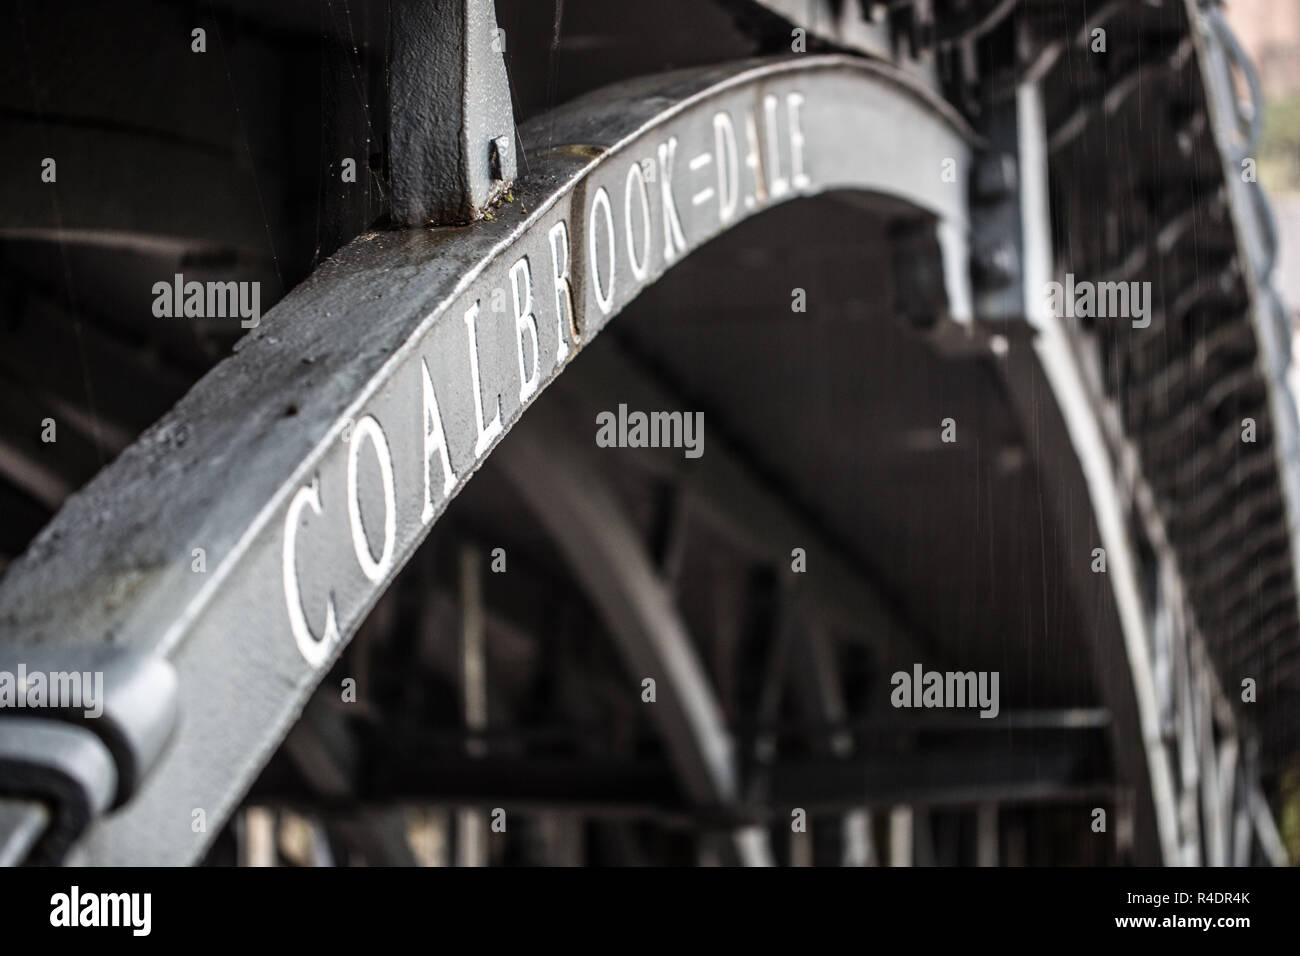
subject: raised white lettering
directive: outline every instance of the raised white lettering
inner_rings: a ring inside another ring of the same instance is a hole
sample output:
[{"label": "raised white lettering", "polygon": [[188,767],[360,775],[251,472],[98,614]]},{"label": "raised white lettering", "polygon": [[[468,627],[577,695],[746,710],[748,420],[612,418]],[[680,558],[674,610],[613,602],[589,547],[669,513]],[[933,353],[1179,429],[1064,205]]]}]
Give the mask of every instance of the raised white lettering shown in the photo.
[{"label": "raised white lettering", "polygon": [[[536,320],[532,312],[533,306],[532,279],[528,259],[524,255],[510,269],[509,274],[513,300],[520,381],[520,401],[522,406],[537,389],[540,378],[540,345]],[[525,341],[531,342],[532,368],[528,373],[525,367]]]},{"label": "raised white lettering", "polygon": [[473,391],[477,434],[475,446],[475,459],[481,457],[496,437],[502,433],[501,405],[499,393],[496,399],[496,409],[493,419],[485,427],[480,380],[480,372],[476,330],[476,324],[479,311],[479,302],[475,301],[465,314],[464,319],[467,329],[469,343],[471,382]]},{"label": "raised white lettering", "polygon": [[725,111],[720,111],[712,117],[715,136],[715,150],[717,157],[719,213],[720,222],[726,224],[734,217],[739,196],[738,155],[734,128],[730,115]]},{"label": "raised white lettering", "polygon": [[300,515],[304,507],[310,507],[317,516],[323,514],[319,490],[319,476],[314,476],[310,485],[301,487],[295,493],[288,507],[285,520],[282,555],[282,574],[290,625],[298,649],[309,664],[316,668],[322,667],[339,638],[336,609],[332,593],[327,601],[325,626],[322,637],[318,639],[311,633],[302,605],[296,562],[296,540]]},{"label": "raised white lettering", "polygon": [[[589,212],[587,241],[593,288],[597,303],[603,314],[608,315],[612,307],[615,288],[615,242],[613,218],[608,194],[604,187],[599,187],[593,199]],[[607,288],[601,280],[597,239],[598,227],[598,211],[603,211],[602,216],[605,226],[606,243],[609,263]]]},{"label": "raised white lettering", "polygon": [[[396,514],[394,477],[390,450],[382,429],[375,417],[368,415],[357,421],[353,431],[347,458],[347,493],[350,528],[355,555],[364,574],[371,582],[379,582],[391,567],[394,555]],[[374,448],[381,474],[384,508],[384,526],[382,550],[379,560],[373,559],[361,516],[358,477],[358,458],[363,441],[368,438]]]},{"label": "raised white lettering", "polygon": [[[625,231],[630,269],[635,279],[640,282],[646,278],[648,266],[648,255],[651,238],[650,229],[650,207],[647,187],[639,164],[634,162],[629,167],[625,183]],[[642,227],[641,256],[638,258],[633,229],[632,202],[634,187],[639,197],[642,217]]]},{"label": "raised white lettering", "polygon": [[576,343],[577,332],[569,274],[570,265],[568,225],[564,220],[560,220],[547,232],[550,245],[557,315],[557,365],[562,364],[568,356],[569,347],[566,341],[565,328],[567,323]]},{"label": "raised white lettering", "polygon": [[658,146],[659,173],[664,222],[664,254],[666,262],[672,262],[678,254],[685,251],[686,245],[672,190],[672,175],[677,143],[676,137],[670,137],[667,142]]},{"label": "raised white lettering", "polygon": [[431,475],[431,458],[435,451],[439,454],[443,473],[442,494],[444,498],[448,496],[454,486],[456,479],[451,466],[446,436],[427,362],[421,357],[422,399],[422,411],[424,442],[423,462],[424,478],[424,501],[421,517],[422,524],[427,524],[434,516],[434,509]]}]

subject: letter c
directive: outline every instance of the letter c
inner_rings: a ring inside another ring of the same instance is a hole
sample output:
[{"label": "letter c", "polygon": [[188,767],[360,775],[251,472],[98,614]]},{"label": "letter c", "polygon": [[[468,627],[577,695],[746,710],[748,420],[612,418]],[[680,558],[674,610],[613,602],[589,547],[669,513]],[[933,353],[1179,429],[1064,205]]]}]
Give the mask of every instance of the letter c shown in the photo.
[{"label": "letter c", "polygon": [[282,560],[284,588],[291,629],[299,650],[308,663],[315,668],[323,666],[333,648],[339,640],[336,609],[332,594],[328,599],[324,635],[318,640],[312,633],[303,610],[296,566],[296,539],[299,523],[299,516],[304,507],[310,507],[317,516],[322,514],[318,476],[314,476],[310,485],[301,487],[295,493],[288,507],[285,521]]}]

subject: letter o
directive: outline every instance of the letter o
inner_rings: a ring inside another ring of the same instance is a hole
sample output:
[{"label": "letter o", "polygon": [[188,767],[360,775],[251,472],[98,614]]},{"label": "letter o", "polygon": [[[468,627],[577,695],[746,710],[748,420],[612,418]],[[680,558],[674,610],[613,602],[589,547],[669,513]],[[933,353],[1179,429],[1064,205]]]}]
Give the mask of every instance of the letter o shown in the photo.
[{"label": "letter o", "polygon": [[[589,210],[587,243],[592,276],[592,283],[597,303],[603,314],[608,315],[612,308],[615,285],[615,245],[614,226],[608,193],[604,187],[599,187],[593,199]],[[608,290],[603,289],[598,264],[598,254],[596,240],[596,221],[598,209],[602,209],[606,228],[609,265],[609,275]]]},{"label": "letter o", "polygon": [[[379,582],[391,567],[394,553],[396,524],[394,478],[390,450],[382,429],[375,417],[367,415],[358,421],[354,427],[348,453],[347,468],[347,495],[351,536],[355,554],[363,573],[372,582]],[[382,553],[378,561],[373,558],[362,520],[358,492],[358,457],[364,438],[369,438],[375,450],[381,474],[384,498],[384,533]]]},{"label": "letter o", "polygon": [[[625,229],[629,262],[632,274],[637,281],[645,280],[647,272],[647,259],[651,241],[650,228],[650,208],[647,188],[639,163],[633,162],[629,168],[625,183]],[[633,183],[635,179],[639,192],[643,218],[642,235],[642,257],[639,263],[637,259],[636,246],[633,233],[632,207]]]}]

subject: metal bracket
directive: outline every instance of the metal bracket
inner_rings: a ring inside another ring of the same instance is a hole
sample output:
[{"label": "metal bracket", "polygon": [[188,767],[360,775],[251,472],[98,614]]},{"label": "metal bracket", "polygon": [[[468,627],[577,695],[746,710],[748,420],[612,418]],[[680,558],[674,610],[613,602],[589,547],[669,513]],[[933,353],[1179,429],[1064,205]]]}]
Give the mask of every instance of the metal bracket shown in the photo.
[{"label": "metal bracket", "polygon": [[390,160],[393,184],[392,213],[395,223],[410,225],[467,223],[481,218],[491,203],[503,195],[517,175],[517,143],[514,134],[513,108],[503,55],[503,35],[497,26],[493,0],[394,0],[391,19]]},{"label": "metal bracket", "polygon": [[[10,717],[5,720],[0,738],[0,792],[41,801],[48,808],[51,817],[49,825],[35,845],[27,862],[50,866],[60,862],[66,850],[93,820],[107,810],[121,784],[112,755],[102,741],[87,729],[47,719]],[[22,826],[27,827],[26,816],[16,819]],[[9,843],[6,836],[0,842]]]},{"label": "metal bracket", "polygon": [[[161,754],[176,722],[178,681],[172,667],[161,657],[109,646],[81,648],[7,646],[0,653],[0,672],[16,676],[18,683],[32,684],[37,674],[49,685],[44,700],[37,706],[25,705],[29,690],[20,690],[20,698],[12,703],[0,696],[0,719],[8,734],[10,719],[76,722],[99,738],[110,753],[116,768],[117,781],[111,805],[116,809],[128,800]],[[64,695],[75,686],[77,701],[55,700],[56,691]]]},{"label": "metal bracket", "polygon": [[1023,263],[1024,243],[1017,157],[1018,129],[1016,101],[1012,99],[991,105],[982,131],[990,140],[990,149],[977,158],[971,174],[971,213],[972,245],[971,276],[976,298],[976,315],[985,320],[1023,319],[1026,315]]},{"label": "metal bracket", "polygon": [[45,801],[54,819],[32,854],[35,861],[55,862],[95,817],[128,801],[160,756],[176,723],[178,682],[170,665],[162,658],[112,647],[81,649],[8,646],[0,659],[0,669],[8,686],[0,690],[0,793]]}]

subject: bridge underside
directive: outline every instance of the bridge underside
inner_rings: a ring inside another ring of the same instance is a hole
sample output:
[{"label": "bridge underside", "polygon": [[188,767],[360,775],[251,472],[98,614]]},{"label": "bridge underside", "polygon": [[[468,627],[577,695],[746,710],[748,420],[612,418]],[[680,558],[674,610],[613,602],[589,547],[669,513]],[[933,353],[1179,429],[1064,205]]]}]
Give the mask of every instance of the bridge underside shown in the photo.
[{"label": "bridge underside", "polygon": [[[1025,341],[1003,340],[948,356],[894,304],[895,232],[915,214],[896,202],[832,196],[789,203],[723,235],[667,273],[574,361],[489,459],[369,618],[249,797],[254,806],[289,806],[328,821],[346,820],[355,807],[478,808],[480,818],[433,817],[463,840],[498,807],[520,812],[525,827],[577,827],[590,837],[589,861],[692,862],[702,834],[744,825],[763,826],[778,860],[889,860],[889,827],[916,834],[915,861],[971,864],[999,852],[1004,862],[1110,863],[1141,858],[1132,827],[1143,786],[1120,778],[1112,755],[1117,731],[1097,677],[1097,643],[1123,654],[1106,577],[1089,573],[1078,592],[1058,568],[1091,552],[1092,541],[1068,539],[1051,508],[1035,453],[1038,440],[1022,428],[1004,378],[1036,364]],[[514,480],[536,482],[546,454],[564,458],[577,499],[608,493],[669,591],[714,693],[740,768],[739,798],[730,808],[700,807],[677,781],[640,680],[658,672],[634,670],[556,534]],[[891,674],[936,671],[997,671],[1001,681],[998,719],[970,710],[900,710],[890,706]],[[621,405],[635,410],[702,411],[705,453],[693,461],[682,448],[599,448],[597,416]],[[483,616],[474,652],[485,661],[478,729],[467,729],[466,602]],[[322,794],[311,738],[328,738],[348,775],[340,792]],[[1078,841],[1063,859],[1054,832],[1090,825],[1096,806],[1115,815],[1110,837]],[[547,861],[546,846],[504,841],[491,859]],[[339,701],[340,681],[365,673],[363,712]],[[802,283],[808,312],[790,312],[791,275]],[[795,809],[808,813],[810,835],[790,834]],[[955,442],[943,440],[946,418],[956,422]],[[1044,390],[1043,420],[1056,417]]]},{"label": "bridge underside", "polygon": [[[458,112],[400,108],[429,93],[410,3],[362,4],[339,23],[300,3],[271,14],[241,0],[212,15],[236,65],[214,79],[187,51],[154,53],[105,133],[91,71],[67,73],[66,90],[10,94],[16,170],[61,156],[55,203],[3,180],[0,286],[12,314],[0,326],[0,667],[104,668],[112,685],[102,722],[0,714],[0,862],[184,863],[1242,864],[1285,860],[1269,804],[1294,750],[1300,638],[1294,554],[1300,429],[1282,382],[1289,354],[1268,281],[1272,255],[1258,197],[1238,179],[1227,40],[1214,17],[1188,4],[897,3],[858,18],[855,4],[671,3],[670,31],[642,8],[567,0],[564,38],[537,4],[495,4],[510,44],[496,88]],[[180,273],[265,289],[265,316],[161,316],[150,289]],[[1046,308],[1044,289],[1077,279],[1154,285],[1143,314],[1098,320]],[[455,175],[420,151],[505,116],[506,125]],[[245,105],[203,127],[149,78],[164,67],[198,98]],[[49,11],[20,23],[28,50],[47,51],[71,14]],[[467,33],[486,43],[493,5],[466,1]],[[680,427],[663,442],[637,441],[636,417]],[[1100,62],[1086,40],[1104,25],[1113,46]],[[120,25],[89,8],[77,14],[107,36]],[[315,188],[288,174],[327,158]],[[812,45],[787,56],[794,26]]]}]

